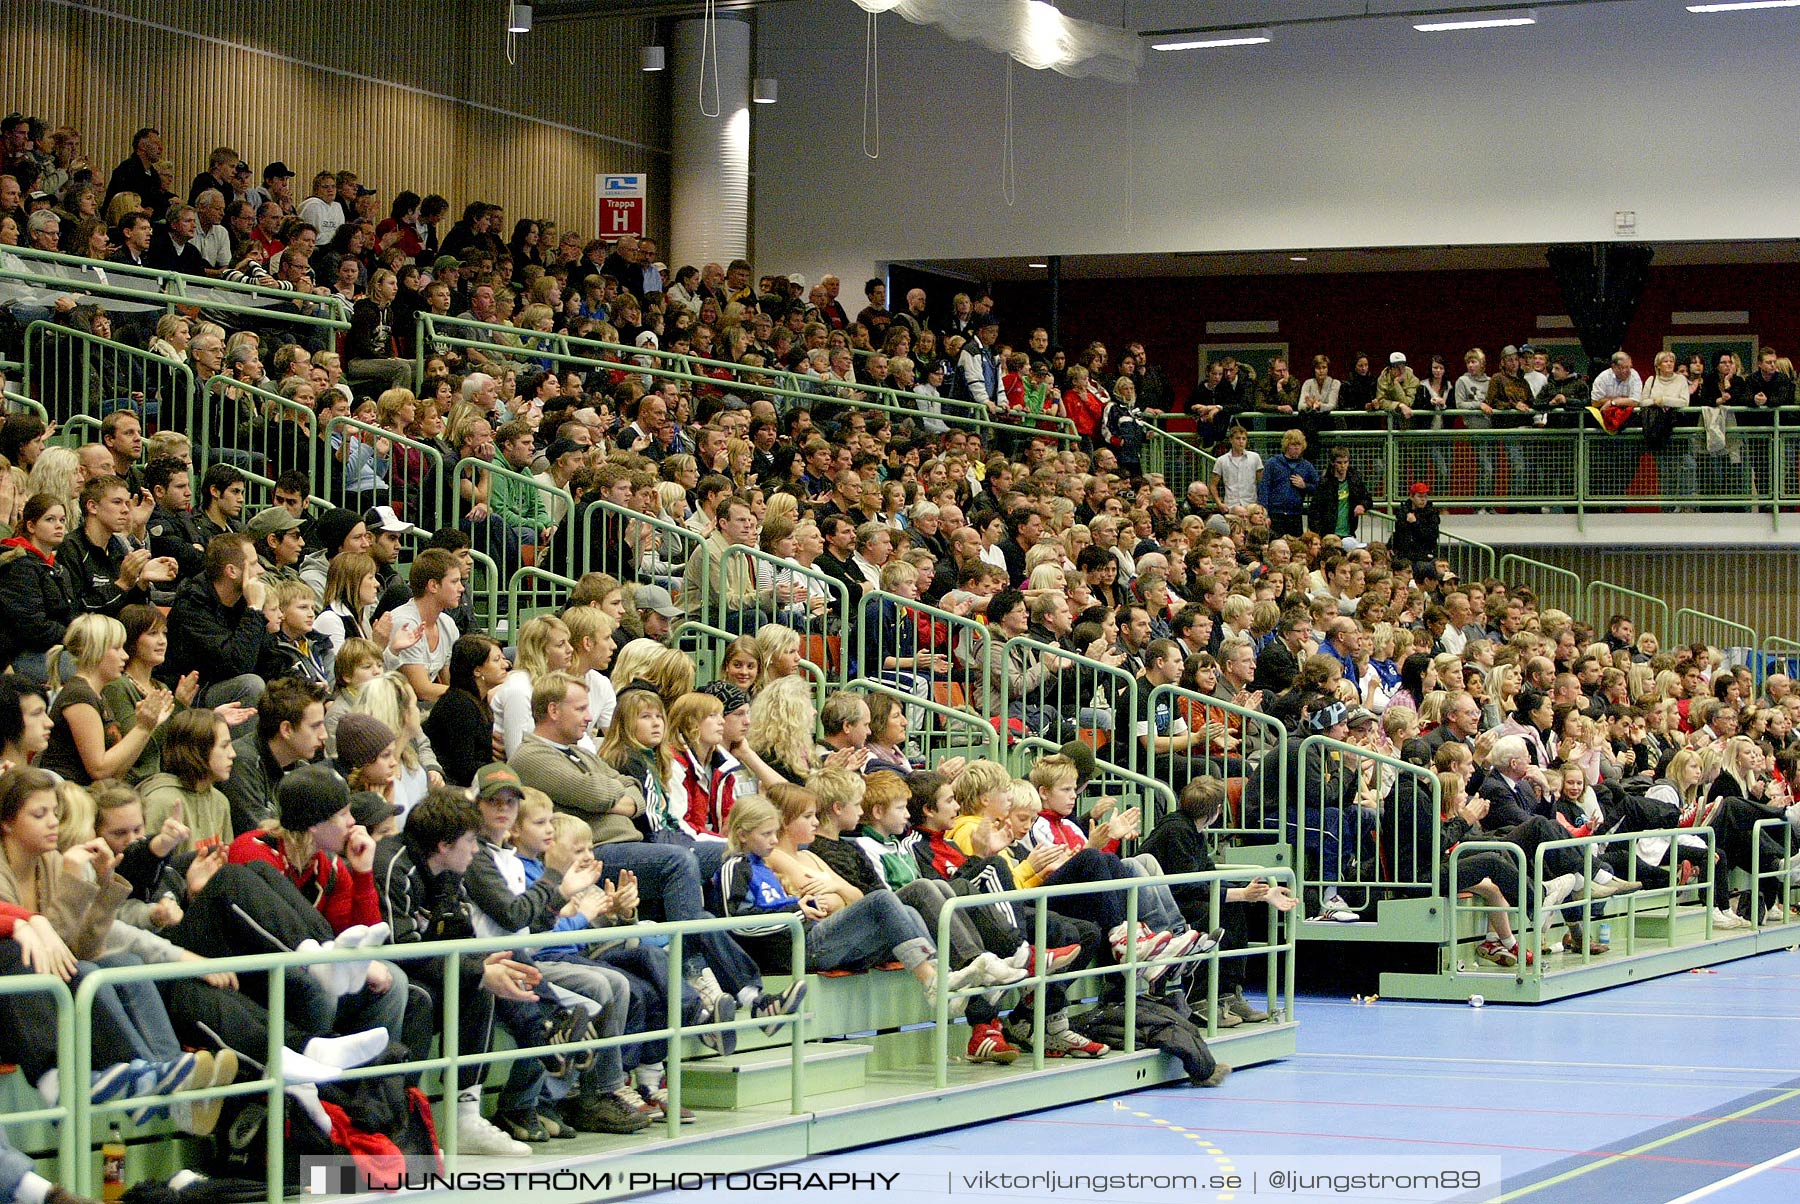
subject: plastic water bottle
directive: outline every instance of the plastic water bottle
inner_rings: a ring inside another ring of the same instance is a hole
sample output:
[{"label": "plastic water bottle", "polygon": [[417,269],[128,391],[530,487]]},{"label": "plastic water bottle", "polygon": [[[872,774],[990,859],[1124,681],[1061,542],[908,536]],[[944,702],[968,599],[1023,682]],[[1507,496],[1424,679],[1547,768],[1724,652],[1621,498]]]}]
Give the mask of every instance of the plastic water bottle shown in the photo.
[{"label": "plastic water bottle", "polygon": [[1468,1000],[1469,1005],[1473,1008],[1482,1008],[1485,1004],[1485,997],[1481,994],[1477,993],[1470,996]]},{"label": "plastic water bottle", "polygon": [[102,1146],[103,1171],[102,1176],[102,1200],[107,1204],[115,1204],[123,1199],[126,1191],[125,1172],[126,1148],[119,1126],[115,1124],[111,1127],[107,1141]]},{"label": "plastic water bottle", "polygon": [[1598,939],[1601,944],[1611,944],[1611,925],[1607,922],[1601,922],[1598,927]]}]

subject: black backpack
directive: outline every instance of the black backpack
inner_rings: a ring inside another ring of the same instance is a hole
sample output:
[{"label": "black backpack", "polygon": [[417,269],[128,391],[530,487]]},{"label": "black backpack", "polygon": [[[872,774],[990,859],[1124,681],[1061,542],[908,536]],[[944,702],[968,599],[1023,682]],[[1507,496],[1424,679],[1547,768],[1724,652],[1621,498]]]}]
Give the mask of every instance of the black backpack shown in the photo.
[{"label": "black backpack", "polygon": [[[1136,1003],[1135,1022],[1138,1046],[1160,1049],[1180,1061],[1192,1085],[1204,1085],[1219,1067],[1198,1027],[1188,1017],[1169,1005],[1149,997],[1139,997]],[[1081,1030],[1089,1037],[1117,1049],[1124,1048],[1126,1037],[1123,1003],[1106,1003],[1081,1016]]]}]

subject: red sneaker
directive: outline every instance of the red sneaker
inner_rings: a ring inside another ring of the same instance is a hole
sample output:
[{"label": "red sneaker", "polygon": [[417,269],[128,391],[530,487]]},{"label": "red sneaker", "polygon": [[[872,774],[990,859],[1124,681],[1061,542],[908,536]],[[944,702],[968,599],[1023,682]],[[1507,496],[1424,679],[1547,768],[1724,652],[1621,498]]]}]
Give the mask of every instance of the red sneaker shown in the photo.
[{"label": "red sneaker", "polygon": [[998,1020],[972,1026],[967,1052],[967,1061],[1010,1065],[1018,1058],[1020,1051],[1006,1040]]},{"label": "red sneaker", "polygon": [[[1047,949],[1048,963],[1047,973],[1054,973],[1066,968],[1081,955],[1081,947],[1078,943]],[[1036,947],[1031,945],[1026,968],[1029,975],[1035,975],[1037,970],[1036,959]]]}]

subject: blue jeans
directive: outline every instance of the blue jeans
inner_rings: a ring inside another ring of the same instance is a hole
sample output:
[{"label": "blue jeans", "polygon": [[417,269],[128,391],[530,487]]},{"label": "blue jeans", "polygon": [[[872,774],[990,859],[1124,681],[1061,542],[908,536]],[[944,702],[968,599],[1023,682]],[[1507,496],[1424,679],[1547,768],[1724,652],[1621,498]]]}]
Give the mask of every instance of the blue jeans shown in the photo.
[{"label": "blue jeans", "polygon": [[869,895],[808,927],[805,938],[808,970],[862,969],[896,957],[910,969],[935,955],[935,945],[921,918],[891,891],[881,891]]},{"label": "blue jeans", "polygon": [[[536,965],[547,982],[592,1002],[597,1010],[594,1021],[600,1037],[615,1037],[624,1034],[631,1001],[630,985],[624,974],[609,966],[570,955],[537,958]],[[613,1092],[625,1084],[621,1046],[597,1048],[592,1067],[581,1075],[582,1087],[604,1093]]]},{"label": "blue jeans", "polygon": [[[96,997],[96,1007],[104,1010],[118,1031],[124,1035],[135,1057],[150,1061],[165,1061],[180,1057],[182,1050],[162,999],[153,982],[115,983],[100,989]],[[85,973],[95,969],[142,965],[142,959],[133,954],[121,953],[78,964],[80,972]],[[78,980],[70,984],[72,989],[78,985]]]},{"label": "blue jeans", "polygon": [[[640,942],[631,947],[621,944],[599,949],[592,958],[610,967],[622,975],[630,985],[630,1012],[626,1031],[650,1033],[660,1030],[667,1024],[669,979],[667,951],[658,946]],[[624,1048],[622,1063],[624,1070],[631,1071],[642,1065],[666,1061],[667,1040],[654,1039]],[[678,983],[679,1002],[684,1023],[698,1023],[704,1009],[699,994],[691,985]],[[738,992],[727,980],[726,973],[716,973],[723,990],[735,996]]]},{"label": "blue jeans", "polygon": [[6,1139],[4,1131],[0,1129],[0,1199],[13,1200],[26,1176],[36,1172],[33,1160],[13,1147]]}]

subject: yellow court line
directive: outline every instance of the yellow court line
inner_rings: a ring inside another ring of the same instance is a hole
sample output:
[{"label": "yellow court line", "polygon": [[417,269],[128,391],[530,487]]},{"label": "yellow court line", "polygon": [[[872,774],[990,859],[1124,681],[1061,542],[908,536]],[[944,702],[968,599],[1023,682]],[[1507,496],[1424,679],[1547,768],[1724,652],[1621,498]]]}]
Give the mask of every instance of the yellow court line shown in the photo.
[{"label": "yellow court line", "polygon": [[1785,1102],[1800,1096],[1800,1089],[1795,1089],[1746,1107],[1734,1113],[1714,1118],[1678,1132],[1610,1156],[1494,1198],[1489,1204],[1504,1204],[1551,1186],[1560,1184],[1594,1171],[1765,1109],[1775,1104]]}]

